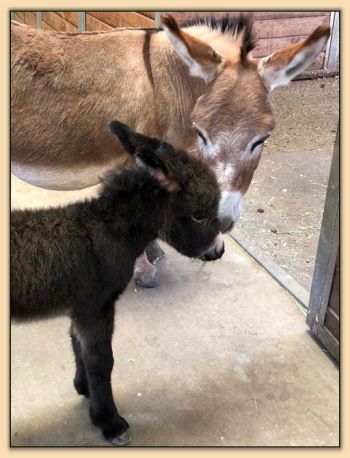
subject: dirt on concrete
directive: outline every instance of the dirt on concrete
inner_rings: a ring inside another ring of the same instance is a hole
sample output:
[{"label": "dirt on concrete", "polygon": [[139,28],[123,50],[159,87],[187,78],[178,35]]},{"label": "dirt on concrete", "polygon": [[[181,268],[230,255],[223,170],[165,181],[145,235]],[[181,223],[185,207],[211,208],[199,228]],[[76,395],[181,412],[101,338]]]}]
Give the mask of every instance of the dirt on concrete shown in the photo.
[{"label": "dirt on concrete", "polygon": [[272,96],[272,102],[275,108],[276,128],[265,146],[262,158],[251,185],[245,197],[240,220],[231,235],[239,241],[244,238],[268,255],[306,289],[310,291],[316,255],[331,162],[339,117],[339,77],[292,82],[288,87],[277,89]]}]

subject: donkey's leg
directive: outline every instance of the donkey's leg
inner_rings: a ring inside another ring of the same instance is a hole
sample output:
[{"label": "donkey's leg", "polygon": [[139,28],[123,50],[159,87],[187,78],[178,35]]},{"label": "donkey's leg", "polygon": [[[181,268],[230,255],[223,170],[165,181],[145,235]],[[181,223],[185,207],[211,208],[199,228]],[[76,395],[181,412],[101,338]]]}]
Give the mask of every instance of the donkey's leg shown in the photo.
[{"label": "donkey's leg", "polygon": [[165,254],[163,250],[161,248],[157,240],[153,240],[145,249],[148,261],[154,265],[158,263],[164,256]]},{"label": "donkey's leg", "polygon": [[127,431],[129,426],[125,419],[119,415],[113,399],[111,384],[111,374],[114,362],[111,343],[114,324],[114,300],[109,300],[100,309],[97,314],[90,314],[89,318],[78,319],[77,324],[79,331],[79,339],[81,343],[82,355],[85,367],[88,382],[90,398],[90,416],[93,423],[100,428],[105,438],[110,441],[115,445],[126,445],[130,440]]},{"label": "donkey's leg", "polygon": [[133,279],[134,277],[135,283],[139,286],[149,288],[153,288],[159,286],[160,282],[157,275],[156,268],[148,261],[145,251],[142,255],[137,258],[134,268],[134,274]]},{"label": "donkey's leg", "polygon": [[71,323],[70,333],[72,346],[75,358],[76,370],[74,379],[73,383],[75,388],[78,393],[85,396],[85,397],[89,397],[88,379],[87,378],[85,366],[83,359],[81,345],[78,339],[75,335],[74,327]]}]

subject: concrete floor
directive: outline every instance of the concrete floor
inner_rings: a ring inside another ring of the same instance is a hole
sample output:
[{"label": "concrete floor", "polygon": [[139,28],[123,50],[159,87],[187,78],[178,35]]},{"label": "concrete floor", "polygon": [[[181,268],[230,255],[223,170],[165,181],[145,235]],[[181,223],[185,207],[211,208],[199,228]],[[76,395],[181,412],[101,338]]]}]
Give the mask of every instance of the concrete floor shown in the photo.
[{"label": "concrete floor", "polygon": [[[311,336],[305,324],[305,318],[294,300],[230,238],[226,236],[226,252],[222,259],[214,263],[192,262],[165,246],[167,257],[159,267],[161,286],[153,290],[140,290],[131,284],[117,305],[116,329],[113,344],[116,361],[112,379],[114,395],[120,412],[131,423],[132,446],[316,446],[336,446],[339,442],[339,377],[337,367]],[[87,401],[75,393],[72,383],[74,364],[68,336],[68,320],[63,317],[47,321],[11,325],[11,389],[12,445],[39,446],[109,446],[89,421]],[[12,207],[58,204],[96,191],[62,193],[34,188],[14,178],[12,182]]]}]

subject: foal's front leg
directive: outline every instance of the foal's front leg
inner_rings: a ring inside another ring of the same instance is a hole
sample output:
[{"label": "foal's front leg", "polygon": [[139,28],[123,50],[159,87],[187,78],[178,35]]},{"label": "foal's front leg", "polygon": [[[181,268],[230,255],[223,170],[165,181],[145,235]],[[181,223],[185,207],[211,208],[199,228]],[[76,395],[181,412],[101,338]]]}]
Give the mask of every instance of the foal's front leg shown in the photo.
[{"label": "foal's front leg", "polygon": [[74,386],[78,394],[84,395],[85,397],[89,397],[88,381],[86,372],[85,365],[82,354],[82,350],[80,342],[78,338],[75,334],[74,326],[72,323],[70,330],[71,341],[74,354],[75,357],[76,371],[74,379]]},{"label": "foal's front leg", "polygon": [[113,399],[111,384],[111,374],[114,362],[111,343],[114,324],[114,300],[103,305],[99,311],[83,319],[78,317],[74,323],[74,326],[78,331],[79,340],[81,344],[81,358],[84,364],[88,386],[88,391],[90,398],[90,416],[93,423],[100,428],[105,438],[110,441],[115,445],[126,445],[130,440],[127,431],[129,426],[125,419],[119,415]]}]

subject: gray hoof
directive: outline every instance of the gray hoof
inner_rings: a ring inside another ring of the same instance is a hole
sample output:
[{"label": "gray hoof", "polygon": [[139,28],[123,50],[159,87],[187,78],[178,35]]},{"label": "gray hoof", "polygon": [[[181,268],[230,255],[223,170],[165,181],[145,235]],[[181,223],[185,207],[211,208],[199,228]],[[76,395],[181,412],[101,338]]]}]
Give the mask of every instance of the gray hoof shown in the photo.
[{"label": "gray hoof", "polygon": [[156,272],[150,275],[142,275],[138,277],[135,277],[135,281],[136,285],[137,285],[144,288],[155,288],[159,286],[160,285],[160,281],[158,276]]},{"label": "gray hoof", "polygon": [[162,250],[157,242],[152,242],[152,243],[148,245],[145,251],[148,259],[153,265],[155,265],[161,261],[164,258],[165,254],[163,250]]},{"label": "gray hoof", "polygon": [[126,430],[125,432],[121,434],[121,435],[111,439],[109,439],[109,442],[115,446],[125,446],[129,444],[131,440],[131,438],[128,432]]}]

